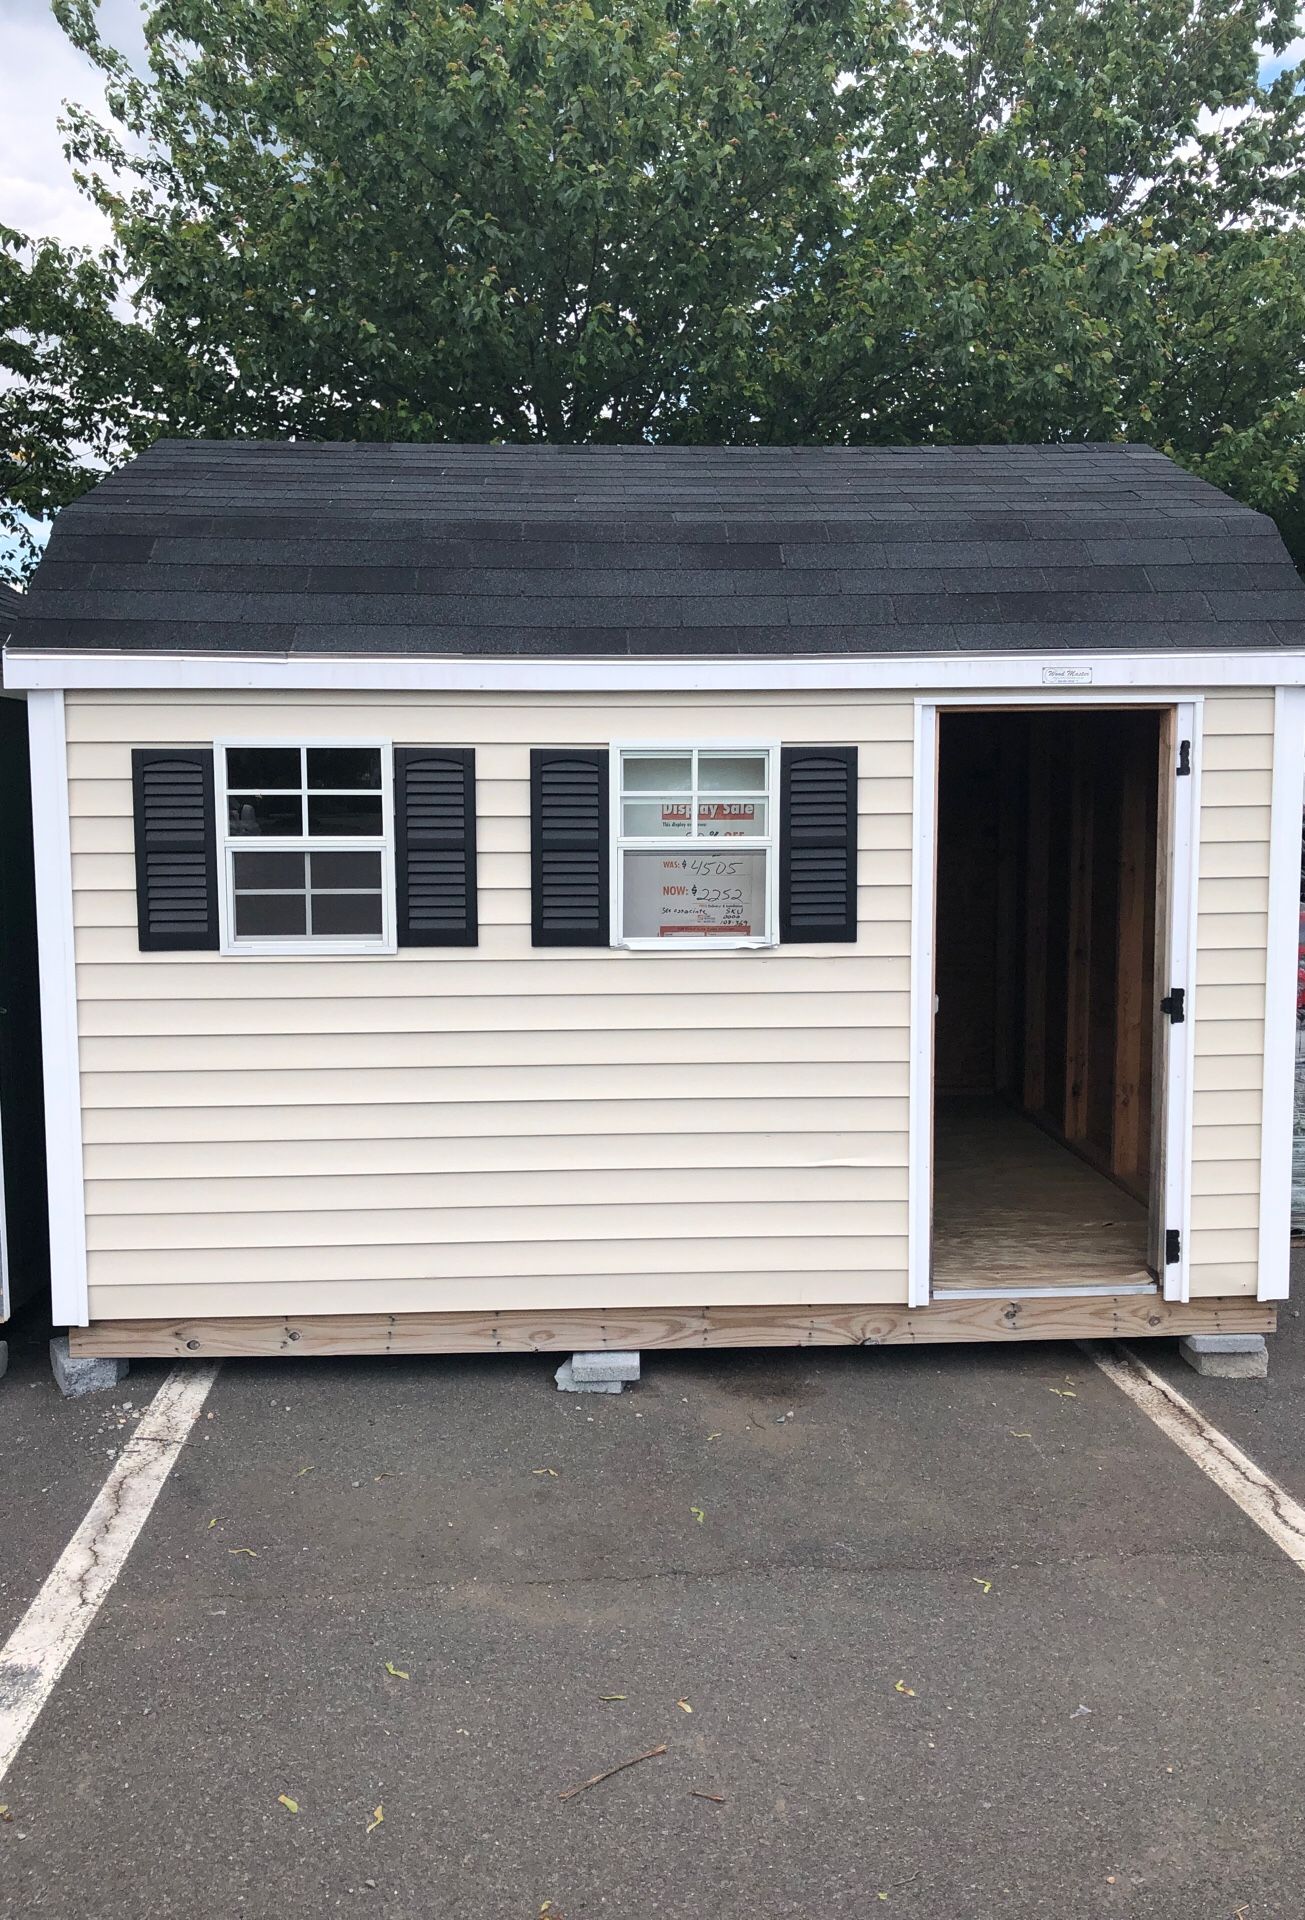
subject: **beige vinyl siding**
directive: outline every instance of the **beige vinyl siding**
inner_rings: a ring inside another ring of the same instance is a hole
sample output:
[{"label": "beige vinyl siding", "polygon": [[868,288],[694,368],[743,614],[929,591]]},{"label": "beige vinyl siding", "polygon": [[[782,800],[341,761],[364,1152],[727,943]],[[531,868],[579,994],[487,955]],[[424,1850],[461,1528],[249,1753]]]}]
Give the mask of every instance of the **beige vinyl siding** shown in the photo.
[{"label": "beige vinyl siding", "polygon": [[1205,700],[1202,765],[1194,1047],[1193,1146],[1190,1265],[1192,1297],[1256,1293],[1258,1278],[1258,1229],[1274,699],[1271,693],[1215,694]]},{"label": "beige vinyl siding", "polygon": [[[72,694],[67,702],[91,1317],[457,1309],[903,1302],[906,1298],[913,707],[909,697],[328,697]],[[130,746],[207,744],[223,737],[306,740],[354,735],[476,747],[481,945],[362,959],[139,954],[135,932]],[[777,739],[859,745],[858,943],[735,954],[533,951],[530,945],[528,749],[539,744]]]},{"label": "beige vinyl siding", "polygon": [[[197,1315],[905,1302],[906,1296],[913,705],[909,696],[803,694],[722,696],[200,695],[70,693],[67,705],[91,1317],[95,1319]],[[481,945],[368,958],[140,954],[136,942],[130,768],[133,744],[206,745],[221,737],[304,740],[354,735],[476,747]],[[779,739],[860,746],[857,945],[709,954],[531,950],[527,751],[536,744]],[[1205,702],[1198,927],[1191,1247],[1193,1295],[1255,1293],[1273,697],[1220,693]]]}]

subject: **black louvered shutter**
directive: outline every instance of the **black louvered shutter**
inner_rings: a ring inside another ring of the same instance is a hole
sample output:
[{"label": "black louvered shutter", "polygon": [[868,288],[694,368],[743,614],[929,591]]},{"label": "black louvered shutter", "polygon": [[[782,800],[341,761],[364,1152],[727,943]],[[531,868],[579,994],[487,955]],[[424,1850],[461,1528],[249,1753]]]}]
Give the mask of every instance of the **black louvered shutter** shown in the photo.
[{"label": "black louvered shutter", "polygon": [[212,749],[149,749],[132,750],[136,882],[139,942],[141,951],[217,950],[220,945],[217,890],[213,755]]},{"label": "black louvered shutter", "polygon": [[857,750],[855,746],[829,747],[785,747],[781,749],[780,890],[780,943],[856,941],[856,892]]},{"label": "black louvered shutter", "polygon": [[610,903],[608,753],[606,749],[534,749],[531,753],[531,837],[532,943],[536,946],[608,946],[610,942]]},{"label": "black louvered shutter", "polygon": [[395,747],[394,754],[398,946],[474,946],[477,942],[475,750],[427,747]]}]

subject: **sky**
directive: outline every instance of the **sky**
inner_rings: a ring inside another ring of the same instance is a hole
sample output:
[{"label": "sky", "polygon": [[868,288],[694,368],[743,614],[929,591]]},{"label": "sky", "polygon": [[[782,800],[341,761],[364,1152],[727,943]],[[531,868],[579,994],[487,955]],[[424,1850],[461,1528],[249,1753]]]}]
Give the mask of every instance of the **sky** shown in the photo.
[{"label": "sky", "polygon": [[[73,99],[102,110],[103,91],[98,74],[86,59],[72,48],[50,14],[49,0],[0,0],[0,222],[33,236],[50,236],[71,244],[96,245],[108,237],[103,217],[74,188],[57,124],[64,100]],[[142,46],[139,0],[101,0],[101,35],[126,52]]]}]

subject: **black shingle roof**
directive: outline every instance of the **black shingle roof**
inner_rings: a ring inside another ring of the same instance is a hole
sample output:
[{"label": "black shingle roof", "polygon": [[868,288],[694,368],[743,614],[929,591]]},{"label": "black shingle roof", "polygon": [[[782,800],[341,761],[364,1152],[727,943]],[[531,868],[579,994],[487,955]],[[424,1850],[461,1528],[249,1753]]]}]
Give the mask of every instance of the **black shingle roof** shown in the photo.
[{"label": "black shingle roof", "polygon": [[[16,589],[5,583],[0,583],[0,648],[9,638],[17,636],[19,622],[24,619],[27,611],[26,597]],[[0,659],[0,687],[3,687],[2,659]]]},{"label": "black shingle roof", "polygon": [[451,655],[694,656],[1273,648],[1305,645],[1305,592],[1273,524],[1144,446],[1083,446],[899,449],[590,448],[163,441],[61,514],[26,600],[23,647]]}]

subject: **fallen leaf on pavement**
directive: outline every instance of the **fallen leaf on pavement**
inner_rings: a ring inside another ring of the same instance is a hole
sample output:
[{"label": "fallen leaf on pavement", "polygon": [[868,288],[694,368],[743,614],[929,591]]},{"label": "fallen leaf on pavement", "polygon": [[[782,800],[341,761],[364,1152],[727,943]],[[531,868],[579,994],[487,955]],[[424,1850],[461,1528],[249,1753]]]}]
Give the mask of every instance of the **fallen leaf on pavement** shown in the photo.
[{"label": "fallen leaf on pavement", "polygon": [[1028,1438],[1032,1438],[1033,1434],[1030,1432],[1011,1430],[1007,1430],[1011,1437]]},{"label": "fallen leaf on pavement", "polygon": [[698,1524],[703,1524],[705,1520],[705,1510],[699,1507],[693,1506],[690,1510]]},{"label": "fallen leaf on pavement", "polygon": [[406,1680],[410,1679],[410,1673],[399,1669],[388,1660],[385,1663],[385,1670],[388,1675]]},{"label": "fallen leaf on pavement", "polygon": [[246,1555],[249,1557],[259,1557],[256,1551],[247,1547],[239,1547],[234,1549],[228,1549],[229,1554],[234,1555]]},{"label": "fallen leaf on pavement", "polygon": [[302,1477],[316,1470],[314,1465],[305,1465],[299,1469],[296,1477]]},{"label": "fallen leaf on pavement", "polygon": [[533,1476],[538,1476],[559,1477],[558,1470],[546,1466],[531,1470]]},{"label": "fallen leaf on pavement", "polygon": [[218,1517],[214,1516],[208,1523],[208,1530],[212,1530],[218,1523]]},{"label": "fallen leaf on pavement", "polygon": [[278,1801],[290,1814],[298,1814],[300,1810],[298,1802],[286,1794],[282,1794],[278,1796]]},{"label": "fallen leaf on pavement", "polygon": [[714,1432],[710,1432],[707,1436],[707,1440],[710,1441],[723,1437],[723,1433],[718,1431]]},{"label": "fallen leaf on pavement", "polygon": [[366,1832],[371,1833],[384,1821],[383,1805],[378,1805],[374,1811],[372,1819],[367,1823]]},{"label": "fallen leaf on pavement", "polygon": [[1069,1717],[1074,1718],[1090,1716],[1092,1710],[1081,1703],[1071,1714]]},{"label": "fallen leaf on pavement", "polygon": [[899,1680],[895,1685],[895,1689],[898,1693],[908,1697],[914,1697],[914,1689],[908,1687],[903,1680]]},{"label": "fallen leaf on pavement", "polygon": [[10,1808],[8,1804],[0,1804],[0,1821],[11,1822],[13,1817]]},{"label": "fallen leaf on pavement", "polygon": [[991,1581],[978,1576],[971,1576],[974,1583],[980,1585],[985,1595],[991,1592],[993,1583]]},{"label": "fallen leaf on pavement", "polygon": [[1058,1397],[1073,1398],[1077,1397],[1076,1393],[1070,1389],[1062,1389],[1058,1387],[1051,1387],[1047,1389]]},{"label": "fallen leaf on pavement", "polygon": [[678,1707],[684,1712],[692,1715],[693,1709],[690,1703],[685,1699],[681,1698],[677,1702]]},{"label": "fallen leaf on pavement", "polygon": [[599,1699],[604,1702],[623,1702],[627,1700],[628,1696],[620,1694],[599,1695]]},{"label": "fallen leaf on pavement", "polygon": [[697,1790],[690,1790],[690,1797],[697,1797],[716,1804],[724,1804],[726,1799],[724,1795],[709,1793]]}]

